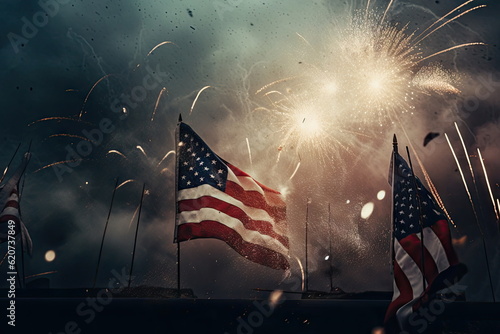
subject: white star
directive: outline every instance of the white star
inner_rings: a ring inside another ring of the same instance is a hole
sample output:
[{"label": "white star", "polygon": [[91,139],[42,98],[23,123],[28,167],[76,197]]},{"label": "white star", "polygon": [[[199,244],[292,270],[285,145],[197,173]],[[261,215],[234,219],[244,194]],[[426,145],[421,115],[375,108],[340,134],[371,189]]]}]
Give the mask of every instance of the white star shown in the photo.
[{"label": "white star", "polygon": [[412,204],[410,204],[409,209],[413,209],[414,208]]},{"label": "white star", "polygon": [[187,138],[188,136],[188,134],[184,134],[184,137]]},{"label": "white star", "polygon": [[186,161],[182,163],[184,164],[182,165],[187,166],[188,164],[188,162]]},{"label": "white star", "polygon": [[400,206],[401,207],[405,207],[406,206],[403,202]]},{"label": "white star", "polygon": [[413,228],[415,226],[412,224],[411,223],[410,228]]},{"label": "white star", "polygon": [[187,185],[191,185],[191,181],[189,181],[188,180]]},{"label": "white star", "polygon": [[194,153],[192,153],[191,156],[194,157],[197,155]]},{"label": "white star", "polygon": [[204,161],[202,161],[198,164],[201,166],[205,165],[204,164]]},{"label": "white star", "polygon": [[399,214],[402,215],[404,214],[404,211],[400,211]]},{"label": "white star", "polygon": [[187,151],[187,152],[191,152],[192,150],[192,148],[188,148]]},{"label": "white star", "polygon": [[408,217],[411,218],[413,217],[413,214],[411,212]]},{"label": "white star", "polygon": [[406,233],[405,230],[402,230],[401,233],[404,234]]},{"label": "white star", "polygon": [[198,161],[202,158],[199,157],[195,160]]},{"label": "white star", "polygon": [[217,184],[218,187],[222,187],[222,183],[220,182],[218,183]]},{"label": "white star", "polygon": [[191,172],[194,168],[195,167],[190,167],[189,169]]},{"label": "white star", "polygon": [[197,172],[195,172],[194,175],[197,176],[200,174]]},{"label": "white star", "polygon": [[183,180],[187,179],[186,178],[186,176],[182,175],[181,178]]},{"label": "white star", "polygon": [[218,171],[218,174],[222,174],[223,172],[222,168],[221,170],[220,168]]},{"label": "white star", "polygon": [[200,177],[200,182],[203,182],[204,181],[204,177]]},{"label": "white star", "polygon": [[402,224],[405,224],[405,221],[404,220],[400,220],[401,225]]},{"label": "white star", "polygon": [[216,177],[212,174],[210,174],[210,177],[213,179]]},{"label": "white star", "polygon": [[201,151],[205,151],[205,148],[203,147],[202,146]]},{"label": "white star", "polygon": [[427,205],[429,204],[425,201],[423,201],[422,203],[423,205]]},{"label": "white star", "polygon": [[216,164],[216,160],[212,160],[211,162],[214,166]]},{"label": "white star", "polygon": [[207,171],[210,169],[208,167],[204,167],[204,170]]},{"label": "white star", "polygon": [[210,153],[206,153],[205,156],[208,157],[210,156]]}]

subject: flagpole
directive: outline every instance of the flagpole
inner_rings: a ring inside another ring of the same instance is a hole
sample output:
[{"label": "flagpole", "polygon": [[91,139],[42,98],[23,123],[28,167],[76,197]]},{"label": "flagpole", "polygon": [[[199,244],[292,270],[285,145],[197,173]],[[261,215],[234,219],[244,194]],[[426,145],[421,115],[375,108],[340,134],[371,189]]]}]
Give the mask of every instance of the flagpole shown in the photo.
[{"label": "flagpole", "polygon": [[392,203],[391,208],[391,248],[390,246],[391,252],[391,257],[390,261],[391,267],[391,274],[393,274],[394,268],[395,254],[394,245],[395,241],[394,228],[394,185],[395,167],[396,159],[398,152],[398,144],[396,134],[394,134],[393,139],[393,148],[392,159],[391,182],[391,199]]},{"label": "flagpole", "polygon": [[427,290],[426,289],[425,268],[425,261],[424,257],[425,253],[424,244],[424,236],[423,232],[424,228],[422,218],[422,204],[419,191],[414,172],[412,165],[411,157],[409,151],[408,146],[406,146],[406,150],[411,171],[413,181],[416,194],[417,201],[419,208],[419,221],[421,230],[420,234],[421,244],[421,267],[422,277],[423,291]]},{"label": "flagpole", "polygon": [[0,179],[0,183],[2,182],[13,160],[17,154],[18,151],[21,145],[21,142],[20,142],[17,147],[8,164],[6,167],[2,176]]},{"label": "flagpole", "polygon": [[180,125],[182,122],[182,116],[183,115],[179,114],[178,122],[175,133],[175,139],[174,141],[175,145],[176,157],[175,180],[175,197],[174,199],[175,203],[174,236],[174,242],[177,243],[177,262],[176,260],[177,268],[177,297],[180,298],[181,296],[181,263],[180,265],[181,254],[180,243],[177,237],[178,227],[178,203],[177,199],[178,189],[178,182],[179,160],[179,155],[180,133]]},{"label": "flagpole", "polygon": [[331,214],[331,206],[329,202],[328,207],[328,215],[329,235],[329,254],[330,274],[330,292],[334,291],[333,290],[333,274],[332,255],[332,235]]},{"label": "flagpole", "polygon": [[[21,233],[20,231],[21,237],[21,249],[22,271],[22,279],[24,289],[26,287],[25,280],[25,267],[24,250],[25,246],[24,245],[22,226],[23,225],[20,225]],[[20,190],[18,186],[18,196],[19,214],[21,215],[20,203],[21,201],[21,196],[24,190],[25,181],[26,177],[24,174],[29,162],[29,159],[28,162],[24,168],[21,175],[23,179],[22,183],[21,188]],[[30,154],[32,142],[32,140],[30,140],[27,153]],[[20,218],[20,224],[23,224],[21,220]]]},{"label": "flagpole", "polygon": [[309,283],[308,268],[308,225],[309,205],[309,198],[307,198],[306,208],[305,235],[305,288],[307,293],[309,291],[308,287]]},{"label": "flagpole", "polygon": [[144,192],[145,192],[145,183],[143,183],[143,187],[142,190],[140,203],[136,228],[134,244],[132,256],[131,266],[130,271],[128,284],[128,288],[130,288],[132,277],[134,261],[136,248],[138,232],[139,228],[140,219],[142,208]]},{"label": "flagpole", "polygon": [[112,194],[111,203],[109,209],[108,214],[105,225],[101,242],[98,258],[93,284],[92,288],[95,288],[98,275],[98,272],[100,264],[102,254],[103,246],[107,229],[114,200],[116,189],[118,185],[119,178],[117,176],[114,189]]}]

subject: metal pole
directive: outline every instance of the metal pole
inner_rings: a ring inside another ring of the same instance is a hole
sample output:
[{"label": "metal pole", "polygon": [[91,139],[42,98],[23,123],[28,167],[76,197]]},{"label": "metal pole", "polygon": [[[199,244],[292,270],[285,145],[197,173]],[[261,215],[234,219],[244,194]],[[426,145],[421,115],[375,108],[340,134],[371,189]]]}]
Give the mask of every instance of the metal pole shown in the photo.
[{"label": "metal pole", "polygon": [[119,178],[117,177],[116,179],[115,186],[113,191],[110,205],[104,229],[100,247],[98,258],[95,275],[94,277],[93,286],[91,287],[95,288],[98,275],[98,272],[100,264],[102,254],[103,246],[107,229],[114,200],[116,189],[118,185]]},{"label": "metal pole", "polygon": [[144,182],[141,195],[141,199],[139,209],[137,222],[135,236],[134,245],[133,249],[131,265],[129,277],[128,286],[130,288],[132,277],[134,261],[136,248],[138,232],[139,228],[140,219],[143,201],[143,199],[145,188],[145,184]]},{"label": "metal pole", "polygon": [[308,269],[308,224],[309,204],[309,199],[307,199],[306,208],[305,235],[305,284],[306,292],[309,291],[308,286],[309,282]]}]

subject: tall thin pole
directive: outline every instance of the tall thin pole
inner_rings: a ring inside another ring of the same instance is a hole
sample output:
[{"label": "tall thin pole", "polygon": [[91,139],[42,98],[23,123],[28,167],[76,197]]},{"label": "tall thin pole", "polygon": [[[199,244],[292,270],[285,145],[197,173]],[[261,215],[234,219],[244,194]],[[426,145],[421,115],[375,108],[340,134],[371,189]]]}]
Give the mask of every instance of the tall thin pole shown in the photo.
[{"label": "tall thin pole", "polygon": [[178,202],[177,198],[178,190],[178,184],[179,164],[179,160],[180,130],[180,126],[182,122],[182,117],[180,113],[179,115],[178,122],[175,133],[175,140],[174,140],[176,151],[176,157],[175,180],[175,203],[174,236],[174,242],[177,243],[177,262],[176,260],[177,268],[177,297],[180,298],[181,296],[181,263],[180,265],[181,256],[180,241],[178,240],[177,233],[179,220],[178,217]]},{"label": "tall thin pole", "polygon": [[95,288],[98,275],[98,272],[100,264],[102,254],[103,246],[107,229],[113,205],[116,189],[118,185],[119,178],[117,177],[116,179],[115,186],[113,190],[111,201],[104,229],[100,247],[97,264],[94,278],[93,285],[92,287]]},{"label": "tall thin pole", "polygon": [[[24,244],[23,229],[22,225],[20,226],[21,230],[21,249],[22,271],[22,280],[24,289],[26,287],[25,276],[25,265],[24,250],[25,246]],[[19,213],[21,216],[21,211],[20,206],[21,196],[24,191],[24,188],[26,176],[24,174],[28,165],[29,161],[29,160],[28,161],[22,172],[22,183],[21,188],[20,190],[18,186],[18,197]],[[30,140],[27,153],[29,158],[27,159],[31,159],[29,155],[31,150],[32,140]],[[20,219],[20,224],[23,224],[21,220]]]},{"label": "tall thin pole", "polygon": [[333,276],[332,249],[332,235],[331,214],[331,205],[329,202],[328,207],[328,215],[329,235],[329,252],[330,278],[330,292],[334,291],[333,290]]},{"label": "tall thin pole", "polygon": [[2,182],[13,160],[17,154],[18,151],[21,145],[21,142],[20,142],[17,147],[9,162],[4,171],[3,174],[0,179],[0,183]]},{"label": "tall thin pole", "polygon": [[310,290],[308,288],[309,284],[308,265],[308,225],[309,207],[309,203],[310,201],[308,197],[306,205],[306,211],[305,230],[305,286],[306,292]]},{"label": "tall thin pole", "polygon": [[391,258],[390,260],[391,274],[393,274],[394,268],[395,254],[394,245],[395,241],[394,228],[394,189],[395,183],[394,185],[395,168],[396,160],[398,153],[398,144],[396,134],[394,134],[393,139],[393,151],[392,155],[390,172],[391,192],[391,237],[390,254]]},{"label": "tall thin pole", "polygon": [[143,185],[139,209],[137,222],[135,236],[133,251],[132,256],[130,272],[129,276],[128,287],[130,288],[132,277],[134,261],[136,248],[138,232],[139,228],[140,219],[142,208],[143,200],[145,189],[145,182]]},{"label": "tall thin pole", "polygon": [[416,179],[412,165],[411,158],[408,147],[406,145],[406,149],[409,162],[413,181],[415,191],[418,205],[419,209],[419,221],[421,230],[420,234],[421,244],[421,267],[422,277],[423,291],[427,290],[426,289],[425,268],[425,261],[424,257],[425,253],[424,244],[424,235],[423,233],[424,227],[422,219],[422,205],[419,191]]}]

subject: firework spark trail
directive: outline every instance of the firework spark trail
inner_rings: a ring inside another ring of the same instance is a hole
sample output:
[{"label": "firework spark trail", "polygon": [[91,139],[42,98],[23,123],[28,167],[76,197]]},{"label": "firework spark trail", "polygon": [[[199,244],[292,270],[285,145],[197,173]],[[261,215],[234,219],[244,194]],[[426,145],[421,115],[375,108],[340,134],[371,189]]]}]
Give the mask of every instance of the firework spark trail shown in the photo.
[{"label": "firework spark trail", "polygon": [[469,169],[471,173],[474,184],[476,184],[475,180],[475,176],[473,170],[469,154],[463,138],[460,130],[458,126],[457,122],[454,122],[456,130],[458,134],[464,150],[466,158],[468,163]]},{"label": "firework spark trail", "polygon": [[129,229],[131,228],[132,224],[133,223],[138,212],[141,205],[139,204],[136,209],[130,221],[129,225]]},{"label": "firework spark trail", "polygon": [[106,155],[111,154],[116,154],[121,156],[127,160],[129,159],[124,155],[124,154],[117,150],[109,150],[106,154]]},{"label": "firework spark trail", "polygon": [[418,164],[424,176],[424,178],[428,186],[431,193],[434,197],[436,201],[439,206],[443,211],[450,222],[456,229],[457,226],[451,217],[446,208],[437,190],[422,162],[411,141],[406,130],[402,124],[398,116],[399,122],[411,149],[416,158]]},{"label": "firework spark trail", "polygon": [[71,160],[68,160],[56,162],[49,164],[40,168],[33,172],[34,173],[36,173],[47,168],[61,164],[72,163],[85,161],[89,161],[91,159],[75,159]]},{"label": "firework spark trail", "polygon": [[0,266],[1,266],[7,257],[8,255],[8,250],[5,255],[0,262]]},{"label": "firework spark trail", "polygon": [[157,49],[162,46],[167,44],[171,44],[176,45],[176,44],[170,41],[166,41],[162,42],[158,44],[150,50],[146,56],[147,57],[148,57]]},{"label": "firework spark trail", "polygon": [[50,271],[41,273],[37,274],[34,274],[29,276],[25,276],[25,280],[26,279],[42,276],[50,274],[57,273],[57,271]]},{"label": "firework spark trail", "polygon": [[173,154],[175,155],[175,151],[174,150],[170,150],[170,151],[166,153],[166,154],[160,161],[157,165],[158,168],[164,160],[170,155]]},{"label": "firework spark trail", "polygon": [[301,291],[304,292],[305,290],[305,275],[303,266],[300,260],[296,255],[295,258],[297,262],[298,262],[301,273]]},{"label": "firework spark trail", "polygon": [[90,95],[98,84],[107,78],[111,76],[113,76],[113,74],[107,74],[98,80],[92,87],[86,96],[86,97],[84,100],[78,119],[81,119],[82,115],[83,115],[85,106],[88,100]]},{"label": "firework spark trail", "polygon": [[298,76],[291,76],[293,77],[289,77],[277,80],[274,81],[265,85],[259,89],[255,92],[255,95],[257,95],[261,92],[274,85],[288,81],[293,80],[298,78]]},{"label": "firework spark trail", "polygon": [[33,125],[37,123],[46,121],[55,120],[63,120],[74,121],[88,125],[95,125],[92,123],[83,121],[77,118],[67,117],[49,117],[41,119],[40,119],[33,122],[27,125],[29,126]]},{"label": "firework spark trail", "polygon": [[144,155],[146,158],[147,156],[147,155],[145,151],[142,146],[138,145],[137,144],[136,148],[141,151]]},{"label": "firework spark trail", "polygon": [[54,135],[50,135],[48,138],[60,137],[64,137],[75,138],[90,142],[90,143],[94,143],[93,141],[88,138],[82,136],[70,134],[53,134]]},{"label": "firework spark trail", "polygon": [[116,191],[117,190],[123,186],[129,183],[134,182],[136,181],[134,179],[130,179],[128,180],[127,180],[123,182],[119,185],[116,187]]},{"label": "firework spark trail", "polygon": [[427,34],[416,41],[415,44],[419,44],[420,43],[424,40],[443,27],[454,21],[459,18],[475,10],[482,8],[487,7],[486,5],[480,5],[475,7],[474,7],[459,14],[445,22]]},{"label": "firework spark trail", "polygon": [[194,100],[190,109],[189,115],[191,115],[195,106],[196,103],[199,97],[203,91],[211,87],[212,86],[206,86],[204,87],[198,91],[198,92]]},{"label": "firework spark trail", "polygon": [[497,221],[498,219],[499,221],[499,212],[497,209],[497,208],[490,184],[486,169],[484,163],[481,153],[479,148],[477,148],[478,155],[482,166],[485,177],[485,178],[490,196],[493,206]]},{"label": "firework spark trail", "polygon": [[467,43],[454,46],[427,56],[417,61],[416,64],[417,64],[430,58],[456,49],[465,47],[470,46],[476,46],[481,45],[485,46],[486,44],[482,42],[470,42],[472,43]]},{"label": "firework spark trail", "polygon": [[394,1],[395,0],[390,0],[390,1],[382,17],[380,24],[382,25],[388,12],[390,9]]},{"label": "firework spark trail", "polygon": [[298,163],[296,168],[295,166],[295,169],[292,174],[288,180],[289,182],[292,178],[293,180],[293,178],[299,169],[300,165],[300,160],[299,163]]},{"label": "firework spark trail", "polygon": [[160,92],[156,101],[155,107],[151,118],[151,121],[153,121],[158,107],[159,105],[160,100],[164,92],[168,90],[164,87],[163,87]]},{"label": "firework spark trail", "polygon": [[417,36],[416,36],[415,40],[417,40],[424,34],[437,24],[442,21],[447,17],[461,8],[474,1],[476,0],[469,0],[465,2],[452,10],[437,20],[423,31]]},{"label": "firework spark trail", "polygon": [[473,210],[474,215],[477,223],[479,224],[479,221],[475,206],[470,193],[463,171],[460,164],[453,147],[451,143],[447,134],[445,132],[445,137],[449,146],[456,163],[457,167],[459,171],[466,191]]},{"label": "firework spark trail", "polygon": [[249,158],[251,168],[253,168],[253,164],[251,150],[249,141],[248,137],[246,137],[246,141],[247,147]]}]

